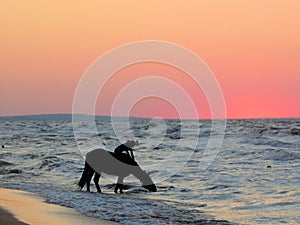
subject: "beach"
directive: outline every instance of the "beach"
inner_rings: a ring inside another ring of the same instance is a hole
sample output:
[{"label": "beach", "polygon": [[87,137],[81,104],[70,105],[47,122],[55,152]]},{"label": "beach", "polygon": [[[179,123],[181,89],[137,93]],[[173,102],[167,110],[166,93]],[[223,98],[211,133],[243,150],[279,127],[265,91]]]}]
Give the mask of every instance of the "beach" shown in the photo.
[{"label": "beach", "polygon": [[98,224],[103,225],[117,225],[118,223],[111,222],[89,217],[82,215],[75,210],[70,208],[65,207],[52,204],[45,203],[43,198],[39,196],[32,193],[18,190],[0,188],[0,225],[23,225],[27,224],[34,225],[48,225],[52,224],[61,225],[70,225],[89,224],[94,225]]},{"label": "beach", "polygon": [[20,221],[12,214],[8,211],[3,209],[3,208],[0,207],[0,224],[6,225],[4,224],[15,225],[24,225],[26,224]]}]

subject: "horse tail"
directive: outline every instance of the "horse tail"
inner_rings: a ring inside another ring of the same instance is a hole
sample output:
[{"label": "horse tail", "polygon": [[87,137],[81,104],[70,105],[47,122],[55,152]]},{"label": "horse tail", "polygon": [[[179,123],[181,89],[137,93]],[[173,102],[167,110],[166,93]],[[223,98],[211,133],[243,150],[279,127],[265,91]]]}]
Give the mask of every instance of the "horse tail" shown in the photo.
[{"label": "horse tail", "polygon": [[87,181],[89,181],[90,178],[91,180],[91,172],[93,175],[94,171],[90,165],[86,162],[85,161],[85,166],[81,177],[78,183],[78,185],[80,188],[80,190],[84,187]]}]

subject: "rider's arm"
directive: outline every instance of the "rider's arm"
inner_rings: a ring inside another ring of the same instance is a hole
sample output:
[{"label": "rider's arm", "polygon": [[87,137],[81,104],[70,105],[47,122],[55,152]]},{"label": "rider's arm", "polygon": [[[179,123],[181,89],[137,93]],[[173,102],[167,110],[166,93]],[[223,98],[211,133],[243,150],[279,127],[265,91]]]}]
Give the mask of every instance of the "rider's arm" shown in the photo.
[{"label": "rider's arm", "polygon": [[131,157],[134,161],[134,157],[133,152],[134,151],[130,150]]}]

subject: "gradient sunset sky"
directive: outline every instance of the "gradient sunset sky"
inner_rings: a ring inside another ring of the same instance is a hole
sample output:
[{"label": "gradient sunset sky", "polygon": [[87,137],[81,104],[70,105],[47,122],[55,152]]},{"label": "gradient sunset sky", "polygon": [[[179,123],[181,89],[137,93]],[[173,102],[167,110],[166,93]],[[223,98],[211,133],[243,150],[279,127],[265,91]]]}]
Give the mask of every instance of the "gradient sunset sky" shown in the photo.
[{"label": "gradient sunset sky", "polygon": [[[81,77],[92,62],[110,49],[129,42],[144,40],[161,40],[175,43],[190,49],[202,58],[214,73],[222,89],[227,109],[227,118],[300,117],[300,0],[242,0],[148,1],[37,1],[29,0],[25,1],[5,0],[0,2],[0,115],[13,115],[55,113],[71,113],[74,94]],[[148,62],[141,65],[133,65],[117,73],[111,82],[111,86],[98,101],[96,114],[109,114],[111,102],[119,90],[128,83],[151,72],[158,73],[175,81],[188,90],[203,118],[209,118],[209,108],[202,94],[193,83],[188,81],[185,74],[167,65],[154,65]],[[176,117],[176,113],[171,106],[159,99],[143,100],[131,111],[134,116],[151,116]]]}]

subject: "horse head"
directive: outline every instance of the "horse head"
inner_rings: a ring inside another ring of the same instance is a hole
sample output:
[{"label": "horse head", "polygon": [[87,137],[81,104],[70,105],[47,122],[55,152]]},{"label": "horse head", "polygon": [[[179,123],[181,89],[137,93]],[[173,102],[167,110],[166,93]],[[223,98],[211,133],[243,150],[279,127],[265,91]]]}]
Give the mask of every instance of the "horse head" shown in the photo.
[{"label": "horse head", "polygon": [[143,185],[144,188],[152,192],[156,192],[157,190],[156,186],[153,182],[153,184],[147,185]]},{"label": "horse head", "polygon": [[156,186],[150,177],[149,174],[142,170],[139,166],[135,166],[134,172],[132,174],[136,177],[141,181],[143,187],[148,190],[152,192],[156,192],[157,190]]}]

